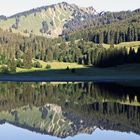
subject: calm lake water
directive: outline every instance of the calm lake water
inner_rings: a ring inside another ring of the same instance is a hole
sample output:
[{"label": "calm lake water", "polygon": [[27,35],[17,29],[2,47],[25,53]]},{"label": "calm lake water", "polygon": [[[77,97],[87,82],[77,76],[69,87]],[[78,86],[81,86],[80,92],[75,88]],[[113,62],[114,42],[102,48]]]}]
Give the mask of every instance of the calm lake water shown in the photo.
[{"label": "calm lake water", "polygon": [[95,83],[91,82],[87,83],[47,83],[43,82],[37,83],[21,83],[1,82],[0,87],[0,139],[5,140],[59,140],[63,138],[65,140],[86,140],[84,139],[93,140],[108,140],[113,138],[113,140],[140,140],[140,87],[130,87],[131,83]]}]

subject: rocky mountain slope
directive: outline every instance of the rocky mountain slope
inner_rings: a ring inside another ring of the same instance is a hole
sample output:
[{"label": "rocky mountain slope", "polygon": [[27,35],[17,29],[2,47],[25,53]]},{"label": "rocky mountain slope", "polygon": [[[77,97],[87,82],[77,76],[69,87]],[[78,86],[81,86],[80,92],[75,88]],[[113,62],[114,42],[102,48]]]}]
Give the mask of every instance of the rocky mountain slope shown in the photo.
[{"label": "rocky mountain slope", "polygon": [[117,22],[123,21],[127,21],[131,19],[132,19],[132,22],[136,21],[139,19],[140,9],[137,9],[133,11],[129,11],[111,12],[105,12],[97,13],[95,9],[93,7],[81,8],[74,4],[69,4],[65,2],[60,3],[47,6],[45,6],[33,9],[24,12],[18,13],[9,17],[7,17],[3,15],[0,16],[0,26],[3,30],[7,30],[11,32],[18,33],[28,36],[33,35],[37,35],[52,38],[64,35],[66,38],[69,33],[77,31],[84,29],[88,29],[92,30],[93,26],[94,28]]},{"label": "rocky mountain slope", "polygon": [[65,2],[61,2],[63,3],[53,4],[55,5],[46,6],[34,9],[20,13],[17,14],[10,17],[0,16],[0,28],[4,29],[5,30],[9,30],[12,32],[20,33],[24,35],[31,35],[29,34],[42,35],[48,37],[57,37],[62,34],[63,30],[66,28],[70,28],[68,27],[67,27],[67,23],[71,21],[75,21],[75,19],[79,19],[82,22],[90,16],[95,14],[96,12],[94,8],[92,7],[85,8],[81,8],[73,4],[69,4]]}]

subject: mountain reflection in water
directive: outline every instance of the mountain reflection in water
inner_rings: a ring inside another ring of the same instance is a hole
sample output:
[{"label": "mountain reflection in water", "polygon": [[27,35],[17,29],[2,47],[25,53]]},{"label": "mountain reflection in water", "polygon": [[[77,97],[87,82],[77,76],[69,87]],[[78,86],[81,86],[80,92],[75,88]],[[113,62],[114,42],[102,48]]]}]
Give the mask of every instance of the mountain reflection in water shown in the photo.
[{"label": "mountain reflection in water", "polygon": [[120,132],[131,132],[140,136],[140,87],[131,87],[113,83],[91,83],[93,82],[85,83],[12,83],[8,83],[0,83],[0,123],[2,124],[6,123],[23,128],[27,130],[36,132],[39,134],[43,134],[57,137],[62,138],[66,138],[70,136],[75,136],[79,134],[91,134],[97,131],[102,130],[108,130]]}]

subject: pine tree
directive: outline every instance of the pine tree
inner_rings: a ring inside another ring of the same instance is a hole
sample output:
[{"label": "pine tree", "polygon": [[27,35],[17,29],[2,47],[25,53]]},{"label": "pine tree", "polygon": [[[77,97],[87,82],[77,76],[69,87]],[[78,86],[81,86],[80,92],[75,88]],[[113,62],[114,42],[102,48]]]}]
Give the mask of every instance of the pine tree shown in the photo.
[{"label": "pine tree", "polygon": [[13,57],[10,61],[9,59],[8,67],[9,71],[13,73],[16,72],[16,62],[14,58]]},{"label": "pine tree", "polygon": [[48,49],[47,52],[47,60],[49,61],[53,61],[53,53],[51,49]]},{"label": "pine tree", "polygon": [[23,60],[24,68],[31,69],[32,67],[32,51],[30,47],[25,54],[24,53]]}]

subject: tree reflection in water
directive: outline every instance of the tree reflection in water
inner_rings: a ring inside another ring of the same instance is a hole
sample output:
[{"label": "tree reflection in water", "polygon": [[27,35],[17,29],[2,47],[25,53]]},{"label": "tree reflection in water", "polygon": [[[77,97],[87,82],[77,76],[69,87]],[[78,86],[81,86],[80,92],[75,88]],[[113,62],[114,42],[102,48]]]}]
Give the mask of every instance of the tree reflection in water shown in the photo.
[{"label": "tree reflection in water", "polygon": [[0,83],[0,120],[1,124],[7,122],[23,128],[29,129],[29,130],[64,138],[68,136],[73,136],[79,133],[86,133],[90,134],[97,128],[108,130],[116,130],[122,132],[129,132],[131,131],[137,134],[140,134],[140,93],[139,95],[140,87],[133,87],[123,86],[119,84],[111,83],[91,83],[93,82],[85,83],[12,83]]}]

